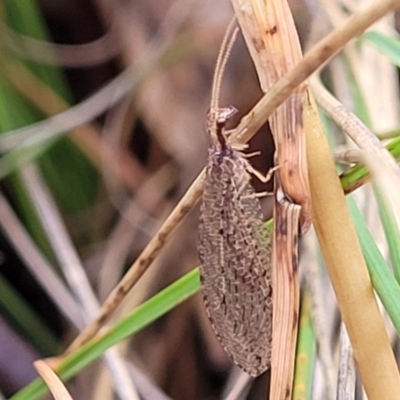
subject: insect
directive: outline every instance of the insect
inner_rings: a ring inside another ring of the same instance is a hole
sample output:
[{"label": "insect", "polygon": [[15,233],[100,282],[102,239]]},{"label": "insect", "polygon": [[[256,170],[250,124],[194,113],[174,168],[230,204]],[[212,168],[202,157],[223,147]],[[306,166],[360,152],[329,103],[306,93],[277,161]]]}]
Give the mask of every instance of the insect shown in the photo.
[{"label": "insect", "polygon": [[239,150],[243,150],[244,146],[234,147],[228,143],[225,126],[230,117],[237,111],[234,107],[218,108],[218,100],[222,74],[238,30],[231,35],[232,28],[228,28],[219,55],[214,75],[211,105],[207,120],[207,130],[211,139],[208,155],[202,202],[200,213],[198,254],[200,261],[200,271],[204,300],[209,318],[216,334],[224,349],[243,370],[252,376],[257,376],[269,368],[271,353],[272,319],[271,254],[271,234],[263,223],[260,204],[254,189],[251,185],[249,172],[253,172],[252,168],[245,157]]}]

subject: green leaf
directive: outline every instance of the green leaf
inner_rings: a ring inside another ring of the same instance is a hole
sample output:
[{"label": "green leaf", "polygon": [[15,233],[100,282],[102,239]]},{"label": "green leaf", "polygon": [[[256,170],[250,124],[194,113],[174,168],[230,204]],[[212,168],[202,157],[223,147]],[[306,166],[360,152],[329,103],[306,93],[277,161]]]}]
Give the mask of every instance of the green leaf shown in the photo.
[{"label": "green leaf", "polygon": [[[67,357],[55,370],[63,380],[67,380],[73,376],[104,353],[109,348],[141,330],[171,310],[197,292],[200,287],[199,272],[196,268],[166,288],[138,307],[128,316],[114,326],[106,333],[90,341],[75,352]],[[14,395],[10,400],[35,400],[46,394],[47,388],[41,379],[37,379]]]}]

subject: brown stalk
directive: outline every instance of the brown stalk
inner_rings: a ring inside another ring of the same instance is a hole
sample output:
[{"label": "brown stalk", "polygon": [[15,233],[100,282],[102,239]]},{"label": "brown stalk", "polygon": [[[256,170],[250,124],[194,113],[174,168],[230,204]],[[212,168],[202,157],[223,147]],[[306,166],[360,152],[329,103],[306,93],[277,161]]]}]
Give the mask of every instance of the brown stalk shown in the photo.
[{"label": "brown stalk", "polygon": [[308,77],[344,48],[347,43],[361,34],[369,27],[378,20],[387,14],[394,11],[400,7],[400,0],[386,0],[380,1],[378,0],[368,8],[363,11],[353,15],[339,28],[330,33],[314,46],[293,69],[269,89],[269,90],[254,107],[241,121],[239,125],[232,134],[232,139],[239,139],[245,143],[252,138],[267,120],[275,109],[283,103],[298,85],[305,81]]},{"label": "brown stalk", "polygon": [[394,158],[381,142],[365,125],[358,117],[351,112],[330,93],[323,85],[319,78],[316,77],[311,80],[311,86],[317,102],[330,117],[355,143],[365,154],[369,154],[369,157],[364,157],[363,161],[372,169],[367,162],[369,158],[377,162],[381,165],[381,169],[386,171],[394,184],[392,189],[400,187],[400,173],[397,162]]},{"label": "brown stalk", "polygon": [[65,386],[61,380],[47,363],[43,360],[38,360],[34,362],[34,366],[36,370],[40,376],[44,381],[48,387],[55,400],[74,400],[71,396]]},{"label": "brown stalk", "polygon": [[[299,39],[289,7],[286,1],[276,0],[272,1],[260,0],[232,0],[235,11],[258,75],[262,91],[266,94],[271,86],[293,69],[301,61],[302,57]],[[303,126],[302,108],[306,100],[307,84],[301,83],[283,103],[270,116],[269,121],[274,138],[278,159],[280,179],[284,193],[295,203],[302,206],[301,215],[302,232],[306,232],[311,223],[311,207],[307,169],[305,134]]]},{"label": "brown stalk", "polygon": [[275,176],[275,186],[277,191],[274,212],[274,229],[273,266],[273,327],[270,399],[291,399],[292,387],[294,373],[300,299],[300,289],[298,267],[298,237],[301,206],[288,201],[285,197],[278,176]]},{"label": "brown stalk", "polygon": [[318,121],[311,112],[305,118],[307,130],[307,143],[310,183],[313,205],[314,225],[327,268],[338,302],[339,308],[353,347],[355,360],[367,395],[370,400],[387,399],[397,399],[400,392],[400,377],[389,339],[378,307],[355,229],[352,223],[347,205],[326,138]]},{"label": "brown stalk", "polygon": [[[272,114],[269,121],[274,138],[276,149],[275,159],[279,168],[275,175],[275,190],[278,197],[275,203],[274,215],[273,302],[274,307],[270,399],[286,399],[291,398],[297,338],[299,307],[300,303],[299,296],[298,255],[299,212],[301,229],[304,233],[310,227],[312,215],[307,166],[305,135],[302,110],[306,106],[307,94],[307,84],[302,83],[294,91]],[[297,65],[302,59],[300,43],[289,6],[286,1],[244,0],[232,0],[244,36],[258,74],[262,90],[266,93],[270,87]]]},{"label": "brown stalk", "polygon": [[[294,69],[272,86],[270,90],[242,120],[239,125],[232,134],[232,140],[239,140],[245,143],[255,134],[267,120],[273,111],[290,95],[294,88],[302,82],[318,68],[341,50],[348,41],[360,34],[378,19],[400,7],[400,0],[380,0],[363,12],[352,17],[339,29],[331,33],[312,49]],[[80,334],[68,349],[68,353],[74,350],[92,338],[110,318],[125,296],[128,291],[132,288],[158,255],[178,225],[189,212],[200,198],[202,191],[202,185],[204,174],[203,170],[162,226],[127,272],[118,285],[106,299],[98,315]]]}]

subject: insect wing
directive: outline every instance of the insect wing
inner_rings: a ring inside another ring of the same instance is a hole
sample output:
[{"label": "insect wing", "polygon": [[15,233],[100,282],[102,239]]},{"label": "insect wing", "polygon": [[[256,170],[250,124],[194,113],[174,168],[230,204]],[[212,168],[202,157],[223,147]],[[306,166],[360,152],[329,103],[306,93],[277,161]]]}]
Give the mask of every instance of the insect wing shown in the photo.
[{"label": "insect wing", "polygon": [[249,176],[246,169],[246,160],[238,153],[230,149],[225,155],[210,153],[209,162],[205,179],[199,231],[199,257],[204,299],[210,320],[219,339],[225,349],[239,366],[252,376],[256,376],[268,369],[270,364],[272,321],[271,256],[271,242],[268,238],[269,234],[262,221],[262,214],[258,198],[249,182]]}]

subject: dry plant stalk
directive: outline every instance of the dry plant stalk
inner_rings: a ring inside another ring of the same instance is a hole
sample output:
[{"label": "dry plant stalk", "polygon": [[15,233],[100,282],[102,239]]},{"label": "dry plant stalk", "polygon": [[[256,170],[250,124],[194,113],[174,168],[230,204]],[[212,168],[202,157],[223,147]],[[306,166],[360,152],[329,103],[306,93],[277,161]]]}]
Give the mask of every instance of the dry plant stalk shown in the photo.
[{"label": "dry plant stalk", "polygon": [[65,386],[61,380],[47,363],[43,360],[38,360],[34,362],[34,366],[36,370],[40,376],[44,381],[48,387],[55,400],[74,400],[71,396]]},{"label": "dry plant stalk", "polygon": [[[400,0],[379,0],[363,12],[353,16],[340,28],[331,33],[306,54],[302,61],[290,72],[275,84],[271,88],[242,120],[239,125],[231,134],[232,139],[238,139],[242,144],[250,140],[267,120],[275,109],[289,96],[296,86],[300,84],[318,68],[336,54],[353,38],[359,35],[373,23],[388,13],[400,8]],[[178,225],[189,212],[200,198],[205,172],[203,170],[167,219],[116,287],[104,302],[98,315],[79,335],[67,350],[67,354],[76,349],[95,336],[98,332],[110,318],[127,294],[158,255]]]},{"label": "dry plant stalk", "polygon": [[[301,83],[285,101],[272,114],[269,120],[276,147],[275,162],[280,167],[275,177],[275,189],[277,196],[274,209],[274,255],[273,264],[274,310],[272,364],[270,396],[274,399],[290,398],[295,364],[295,353],[297,338],[299,306],[299,288],[297,246],[299,227],[299,211],[301,231],[305,232],[311,224],[312,213],[308,179],[305,135],[303,117],[303,110],[307,105],[307,84]],[[269,1],[263,0],[232,0],[238,20],[257,71],[262,90],[266,93],[269,88],[297,65],[302,59],[300,43],[291,13],[287,2],[282,0]]]},{"label": "dry plant stalk", "polygon": [[273,331],[270,396],[271,399],[291,399],[295,364],[300,298],[300,286],[298,268],[298,237],[301,206],[287,201],[280,183],[279,176],[275,176],[275,183],[276,195],[274,211],[274,236],[273,259],[273,283],[274,293],[273,302],[274,306],[273,313]]},{"label": "dry plant stalk", "polygon": [[[266,94],[271,86],[284,76],[296,66],[302,58],[300,44],[291,13],[286,1],[277,0],[273,1],[259,0],[232,0],[235,11],[258,75],[262,91]],[[301,205],[301,224],[303,233],[307,230],[311,223],[311,207],[307,169],[307,163],[305,155],[306,149],[302,110],[306,100],[307,84],[301,83],[283,103],[270,116],[269,121],[274,138],[279,166],[279,173],[283,190],[293,203]]]},{"label": "dry plant stalk", "polygon": [[370,400],[387,399],[398,399],[400,391],[400,379],[396,363],[391,346],[373,290],[368,272],[355,229],[352,223],[343,191],[330,152],[329,146],[318,119],[310,111],[310,115],[306,115],[307,143],[310,183],[314,212],[314,225],[332,284],[338,301],[338,305],[352,345],[357,366],[367,395]]},{"label": "dry plant stalk", "polygon": [[320,79],[314,78],[311,81],[311,87],[315,95],[315,99],[336,124],[342,129],[345,134],[349,136],[362,151],[358,156],[361,162],[366,165],[379,185],[385,184],[388,193],[390,193],[393,205],[400,203],[400,171],[397,163],[395,159],[376,136],[371,132],[359,118],[352,113],[331,94],[323,85]]},{"label": "dry plant stalk", "polygon": [[233,107],[219,108],[218,102],[221,83],[225,65],[238,30],[233,34],[229,43],[227,41],[231,33],[231,24],[226,33],[216,65],[211,99],[211,105],[208,115],[208,131],[211,140],[205,176],[199,226],[199,245],[200,273],[206,310],[215,332],[225,350],[241,368],[251,376],[258,376],[270,367],[272,331],[272,290],[271,285],[272,239],[269,231],[263,222],[261,207],[254,189],[250,183],[251,166],[241,153],[233,149],[225,135],[225,124],[236,111]]}]

